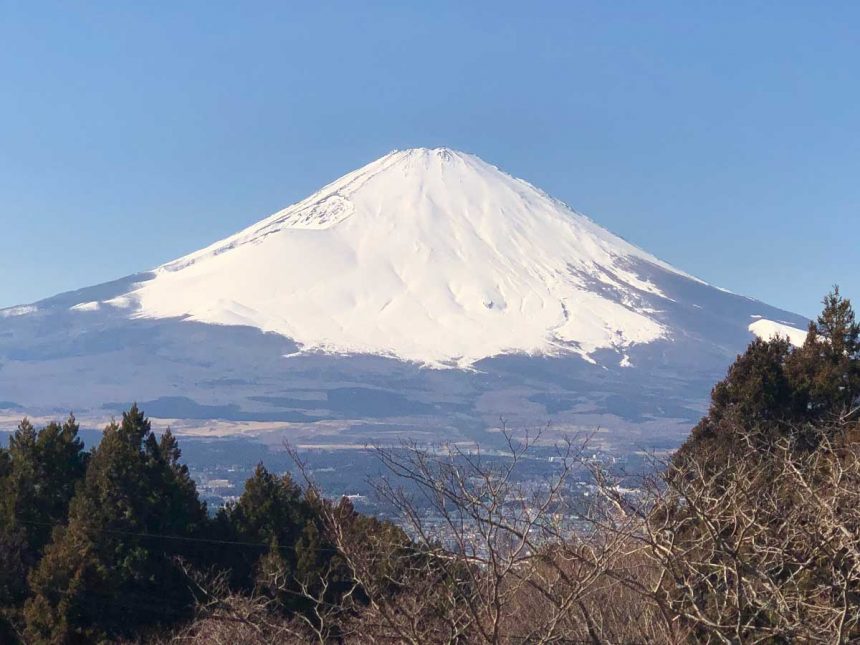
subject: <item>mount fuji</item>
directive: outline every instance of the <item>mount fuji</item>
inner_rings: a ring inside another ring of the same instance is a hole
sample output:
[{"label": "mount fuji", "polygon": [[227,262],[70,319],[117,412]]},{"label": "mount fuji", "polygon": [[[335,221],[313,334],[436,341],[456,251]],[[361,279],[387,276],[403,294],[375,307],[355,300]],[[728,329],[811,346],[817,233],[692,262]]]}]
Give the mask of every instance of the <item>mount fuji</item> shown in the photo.
[{"label": "mount fuji", "polygon": [[74,411],[94,418],[138,400],[151,416],[168,419],[179,433],[287,436],[308,445],[348,445],[406,435],[422,439],[485,440],[503,417],[516,424],[540,424],[549,420],[561,431],[602,428],[597,438],[610,446],[672,445],[703,411],[709,388],[754,336],[786,335],[798,343],[808,322],[802,317],[708,285],[627,242],[529,184],[469,154],[440,148],[395,151],[337,180],[311,196],[213,245],[144,273],[0,311],[0,404],[9,416]]}]

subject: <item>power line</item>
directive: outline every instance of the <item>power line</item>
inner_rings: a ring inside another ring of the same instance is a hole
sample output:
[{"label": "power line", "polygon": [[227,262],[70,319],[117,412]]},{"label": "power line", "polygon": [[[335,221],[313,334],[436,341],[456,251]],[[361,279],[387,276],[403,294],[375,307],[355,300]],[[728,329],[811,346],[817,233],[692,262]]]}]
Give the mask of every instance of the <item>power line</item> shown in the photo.
[{"label": "power line", "polygon": [[[116,529],[100,528],[95,528],[94,531],[104,533],[146,538],[170,540],[194,543],[202,543],[269,548],[273,545],[269,543],[263,542],[255,542],[231,540],[224,540],[212,538],[205,538],[158,533],[148,532],[139,532]],[[31,520],[16,519],[16,521],[22,524],[53,527],[58,525],[50,522],[42,522]],[[337,548],[327,547],[316,547],[316,550],[323,552],[338,552]],[[294,547],[278,545],[278,549],[289,549]]]}]

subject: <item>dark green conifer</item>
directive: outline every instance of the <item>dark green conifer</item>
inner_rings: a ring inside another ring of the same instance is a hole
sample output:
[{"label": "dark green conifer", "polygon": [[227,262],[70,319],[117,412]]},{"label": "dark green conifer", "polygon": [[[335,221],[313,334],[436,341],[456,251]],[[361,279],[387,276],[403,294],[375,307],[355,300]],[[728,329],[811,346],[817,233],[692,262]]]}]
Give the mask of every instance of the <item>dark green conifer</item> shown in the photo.
[{"label": "dark green conifer", "polygon": [[178,463],[179,451],[171,434],[157,441],[143,412],[136,405],[123,415],[121,423],[107,426],[101,442],[93,454],[84,479],[71,502],[68,526],[55,531],[54,539],[30,579],[33,595],[25,609],[28,636],[35,642],[90,642],[132,634],[140,626],[168,622],[184,616],[191,600],[184,576],[174,557],[188,553],[187,538],[196,535],[205,522],[205,508],[198,502],[194,485],[185,467]]},{"label": "dark green conifer", "polygon": [[0,607],[14,611],[24,600],[28,591],[26,579],[29,571],[38,562],[54,528],[66,522],[69,503],[76,485],[83,477],[87,456],[78,435],[78,426],[72,415],[64,424],[51,423],[38,432],[28,420],[24,419],[10,439],[8,450],[3,450],[0,456]]},{"label": "dark green conifer", "polygon": [[755,339],[729,369],[726,378],[713,388],[709,412],[694,429],[690,437],[676,454],[676,462],[689,458],[701,450],[711,455],[740,455],[744,450],[765,448],[780,437],[791,437],[799,449],[812,449],[820,437],[822,423],[844,428],[844,421],[856,421],[860,407],[860,329],[850,302],[835,289],[823,299],[823,311],[816,321],[810,323],[808,335],[803,346],[795,350],[784,337],[766,341]]},{"label": "dark green conifer", "polygon": [[823,299],[824,309],[815,322],[810,323],[808,335],[803,346],[795,352],[787,366],[787,372],[797,393],[805,402],[805,412],[810,421],[822,420],[833,421],[856,413],[860,397],[860,325],[856,321],[850,301],[841,296],[837,287]]},{"label": "dark green conifer", "polygon": [[241,548],[232,548],[223,551],[223,564],[232,571],[233,582],[241,586],[250,587],[259,568],[258,563],[266,552],[266,545],[277,543],[286,567],[293,573],[296,564],[295,547],[310,513],[301,489],[288,474],[279,477],[270,472],[260,463],[251,478],[247,480],[243,494],[235,504],[225,507],[219,514],[218,523],[225,538],[242,543]]}]

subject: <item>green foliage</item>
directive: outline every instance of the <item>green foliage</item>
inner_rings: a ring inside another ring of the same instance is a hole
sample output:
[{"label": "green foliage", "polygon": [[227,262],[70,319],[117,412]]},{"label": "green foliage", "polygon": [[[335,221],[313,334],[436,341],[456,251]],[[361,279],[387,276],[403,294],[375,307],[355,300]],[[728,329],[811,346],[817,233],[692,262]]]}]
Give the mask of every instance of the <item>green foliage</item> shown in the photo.
[{"label": "green foliage", "polygon": [[840,295],[837,287],[823,299],[824,308],[816,322],[810,324],[809,331],[804,345],[793,354],[787,365],[787,372],[799,396],[803,396],[808,417],[813,420],[833,421],[852,411],[857,406],[860,395],[860,325],[855,320],[855,315],[850,301]]},{"label": "green foliage", "polygon": [[28,553],[26,535],[20,528],[4,526],[0,534],[0,607],[11,608],[20,602],[27,593],[26,578],[30,563],[26,554]]},{"label": "green foliage", "polygon": [[791,354],[791,344],[785,339],[778,339],[768,342],[756,339],[729,369],[728,377],[713,388],[711,415],[717,422],[724,419],[739,420],[751,425],[758,425],[781,420],[792,416],[796,410],[795,394],[785,372],[785,362]]},{"label": "green foliage", "polygon": [[[730,368],[725,379],[713,388],[709,413],[693,430],[690,438],[677,454],[676,462],[692,457],[699,451],[728,455],[770,445],[779,437],[792,436],[799,447],[814,448],[821,434],[813,428],[823,422],[840,423],[857,418],[860,401],[860,325],[856,321],[850,301],[840,295],[837,287],[823,299],[824,308],[817,321],[810,324],[808,335],[802,347],[794,349],[786,339],[754,340]],[[745,442],[737,441],[742,434]]]},{"label": "green foliage", "polygon": [[272,544],[277,544],[285,568],[291,572],[295,570],[296,557],[294,548],[304,526],[310,517],[310,511],[303,499],[302,489],[295,484],[289,475],[277,476],[270,472],[260,463],[256,468],[253,476],[246,482],[244,492],[238,501],[221,509],[216,520],[221,538],[236,544],[221,550],[220,558],[223,567],[231,571],[233,584],[241,588],[250,589],[254,583],[260,560]]},{"label": "green foliage", "polygon": [[225,510],[238,536],[243,539],[256,542],[270,542],[273,538],[284,544],[295,544],[303,526],[309,515],[309,509],[304,501],[301,488],[295,484],[289,474],[278,476],[268,472],[263,465],[259,463],[253,476],[246,482],[244,492],[236,504]]},{"label": "green foliage", "polygon": [[289,475],[274,475],[259,464],[239,500],[210,519],[185,465],[175,436],[168,430],[158,439],[144,413],[135,406],[105,428],[100,445],[91,453],[84,452],[74,417],[61,424],[52,423],[38,431],[24,419],[6,449],[0,449],[0,642],[14,642],[23,629],[27,643],[91,643],[138,637],[189,616],[194,603],[187,571],[226,571],[235,591],[261,593],[270,599],[272,609],[288,617],[297,612],[311,613],[313,606],[306,593],[334,604],[349,587],[346,574],[326,533],[324,516],[333,511],[353,517],[356,530],[383,535],[390,525],[359,516],[346,501],[336,506],[302,490]]},{"label": "green foliage", "polygon": [[0,623],[5,623],[5,627],[0,627],[0,640],[10,640],[14,625],[20,623],[20,609],[29,592],[27,577],[32,568],[38,563],[55,527],[65,522],[70,500],[85,471],[87,455],[78,436],[78,426],[72,416],[63,424],[52,423],[38,431],[25,418],[10,439],[8,450],[0,450],[0,616]]},{"label": "green foliage", "polygon": [[70,416],[64,424],[52,423],[37,432],[28,420],[23,420],[9,441],[9,448],[4,459],[5,466],[0,467],[2,498],[0,502],[0,516],[4,519],[3,526],[20,526],[26,535],[27,547],[33,556],[39,554],[49,540],[53,526],[64,520],[75,486],[84,474],[87,456],[83,449],[83,442],[77,437],[79,429],[74,417]]},{"label": "green foliage", "polygon": [[233,583],[239,588],[248,591],[255,588],[277,600],[282,610],[286,612],[302,611],[310,607],[304,595],[308,592],[317,594],[327,580],[327,593],[333,598],[339,588],[337,581],[337,564],[334,559],[334,547],[323,537],[322,501],[306,495],[287,473],[277,477],[260,464],[245,485],[244,493],[237,502],[222,509],[216,521],[221,526],[221,535],[238,544],[224,551],[222,565],[231,571]]},{"label": "green foliage", "polygon": [[305,525],[295,547],[296,558],[295,577],[298,582],[307,586],[313,591],[324,574],[326,564],[331,558],[330,554],[323,550],[327,547],[323,543],[319,528],[315,522],[309,521]]},{"label": "green foliage", "polygon": [[150,423],[135,405],[124,415],[120,424],[109,425],[91,459],[84,478],[70,504],[68,526],[56,529],[54,539],[30,579],[33,595],[25,609],[28,635],[36,642],[85,642],[132,633],[138,626],[176,619],[192,601],[175,557],[189,554],[187,538],[196,535],[205,525],[206,515],[186,468],[178,463],[179,452],[174,439],[168,432],[159,442],[151,432]]}]

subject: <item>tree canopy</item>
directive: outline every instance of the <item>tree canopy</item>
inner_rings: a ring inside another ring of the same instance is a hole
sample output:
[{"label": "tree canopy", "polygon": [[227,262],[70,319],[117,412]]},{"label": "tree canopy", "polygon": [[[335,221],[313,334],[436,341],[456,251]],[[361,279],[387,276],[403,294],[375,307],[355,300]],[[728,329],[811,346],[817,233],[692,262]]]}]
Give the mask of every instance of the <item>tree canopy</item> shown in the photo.
[{"label": "tree canopy", "polygon": [[835,427],[845,427],[840,422],[856,420],[860,411],[860,332],[850,300],[843,298],[836,287],[823,299],[823,309],[816,321],[811,322],[804,344],[795,349],[786,338],[778,337],[769,340],[755,339],[729,369],[726,377],[713,388],[709,412],[693,430],[690,437],[677,455],[681,460],[700,450],[729,453],[751,448],[736,441],[738,430],[768,445],[778,437],[793,436],[811,449],[820,433],[808,431],[814,426],[829,423]]}]

